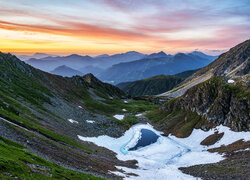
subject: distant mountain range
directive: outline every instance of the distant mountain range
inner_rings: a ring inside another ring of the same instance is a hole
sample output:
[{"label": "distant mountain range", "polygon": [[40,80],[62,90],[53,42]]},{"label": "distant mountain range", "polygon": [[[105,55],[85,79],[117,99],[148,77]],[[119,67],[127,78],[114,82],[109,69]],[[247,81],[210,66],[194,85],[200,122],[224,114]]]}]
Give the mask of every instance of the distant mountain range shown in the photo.
[{"label": "distant mountain range", "polygon": [[[68,56],[51,56],[40,58],[31,58],[25,62],[29,64],[36,68],[49,72],[63,76],[68,76],[81,75],[89,73],[93,74],[103,81],[113,84],[117,84],[121,82],[134,81],[144,79],[163,74],[166,75],[173,75],[184,71],[197,69],[203,67],[213,61],[217,57],[207,55],[201,52],[195,51],[191,53],[178,53],[174,55],[167,54],[162,51],[157,53],[153,53],[148,55],[144,54],[134,51],[130,51],[125,53],[110,55],[105,54],[94,57],[88,56],[82,56],[77,54],[73,54]],[[40,55],[44,56],[47,54],[41,54]],[[39,54],[35,54],[38,56]]]},{"label": "distant mountain range", "polygon": [[56,55],[49,54],[43,53],[36,53],[32,55],[16,55],[18,58],[24,61],[28,60],[32,58],[44,58],[49,56],[54,57],[58,56]]},{"label": "distant mountain range", "polygon": [[[84,68],[87,66],[92,66],[92,67],[104,69],[109,67],[117,63],[135,61],[133,60],[138,60],[145,57],[147,55],[138,52],[132,51],[126,53],[111,55],[112,56],[106,55],[106,54],[95,57],[87,56],[82,56],[77,54],[73,54],[68,56],[60,56],[54,57],[50,56],[42,58],[32,58],[25,62],[39,69],[49,72],[53,70],[59,66],[65,65],[76,70]],[[86,72],[89,73],[91,72]]]},{"label": "distant mountain range", "polygon": [[143,79],[162,74],[167,75],[172,75],[188,70],[192,70],[197,69],[203,67],[213,61],[217,57],[207,55],[203,53],[195,51],[195,52],[185,54],[183,53],[179,53],[175,55],[168,55],[161,52],[157,54],[153,54],[146,57],[140,60],[125,63],[121,63],[114,65],[96,76],[103,81],[108,82],[113,84],[117,84],[121,82],[132,81]]}]

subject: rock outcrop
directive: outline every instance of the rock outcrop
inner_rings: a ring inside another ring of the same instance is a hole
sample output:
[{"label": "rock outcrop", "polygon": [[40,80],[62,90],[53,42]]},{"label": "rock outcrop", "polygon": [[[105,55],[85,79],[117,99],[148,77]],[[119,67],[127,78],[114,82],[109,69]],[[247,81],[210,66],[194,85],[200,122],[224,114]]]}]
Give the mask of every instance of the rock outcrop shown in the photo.
[{"label": "rock outcrop", "polygon": [[237,82],[234,84],[228,84],[226,77],[216,76],[198,85],[191,88],[182,96],[168,103],[161,107],[162,110],[171,111],[175,111],[180,109],[195,112],[204,118],[209,122],[216,124],[222,124],[230,127],[236,131],[249,131],[250,129],[249,121],[250,121],[249,113],[250,101],[250,90],[249,86],[242,81]]}]

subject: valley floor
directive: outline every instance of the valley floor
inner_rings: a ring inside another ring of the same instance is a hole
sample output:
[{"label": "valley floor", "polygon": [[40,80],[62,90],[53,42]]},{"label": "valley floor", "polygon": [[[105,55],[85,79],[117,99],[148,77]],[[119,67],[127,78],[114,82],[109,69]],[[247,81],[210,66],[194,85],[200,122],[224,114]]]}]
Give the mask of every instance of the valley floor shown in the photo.
[{"label": "valley floor", "polygon": [[[112,171],[111,173],[122,176],[126,179],[197,179],[192,176],[205,177],[200,174],[206,172],[204,168],[211,166],[211,163],[226,162],[227,155],[216,152],[224,152],[218,150],[219,147],[227,146],[242,139],[249,144],[250,138],[250,132],[233,132],[227,127],[221,125],[206,132],[201,130],[194,129],[191,135],[186,138],[178,138],[172,135],[167,136],[162,136],[162,133],[156,130],[149,124],[137,124],[130,128],[124,135],[119,138],[113,138],[108,136],[90,137],[86,137],[78,136],[80,140],[92,142],[99,146],[101,146],[111,150],[117,154],[117,158],[121,160],[132,160],[134,159],[138,161],[138,169],[133,169],[122,167],[117,167],[121,171]],[[157,142],[145,147],[139,149],[135,151],[128,151],[128,149],[134,146],[140,138],[140,129],[148,129],[159,135]],[[224,135],[221,138],[209,145],[200,145],[209,140],[205,139],[214,135],[216,133]],[[201,168],[202,166],[204,170],[199,174],[197,168]],[[239,152],[248,153],[247,149],[241,149]],[[188,167],[190,166],[194,166],[190,168],[180,168],[183,167]],[[193,175],[193,176],[182,173],[184,172]],[[198,165],[200,164],[210,164],[208,165]],[[206,176],[212,178],[214,176]]]}]

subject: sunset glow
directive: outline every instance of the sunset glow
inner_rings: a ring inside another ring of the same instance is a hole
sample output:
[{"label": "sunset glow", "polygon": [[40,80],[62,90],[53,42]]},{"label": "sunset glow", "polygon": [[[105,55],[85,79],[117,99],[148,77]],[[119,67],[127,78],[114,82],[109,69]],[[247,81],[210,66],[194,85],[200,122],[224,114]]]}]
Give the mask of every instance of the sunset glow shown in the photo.
[{"label": "sunset glow", "polygon": [[191,0],[184,1],[158,0],[92,0],[71,1],[69,0],[41,0],[37,1],[27,0],[0,0],[0,51],[21,54],[26,54],[38,52],[64,54],[78,53],[81,54],[98,54],[107,53],[111,54],[133,50],[145,53],[149,53],[162,50],[168,53],[185,52],[192,51],[196,49],[211,54],[218,54],[239,43],[249,38],[250,32],[250,4],[248,0],[199,1]]}]

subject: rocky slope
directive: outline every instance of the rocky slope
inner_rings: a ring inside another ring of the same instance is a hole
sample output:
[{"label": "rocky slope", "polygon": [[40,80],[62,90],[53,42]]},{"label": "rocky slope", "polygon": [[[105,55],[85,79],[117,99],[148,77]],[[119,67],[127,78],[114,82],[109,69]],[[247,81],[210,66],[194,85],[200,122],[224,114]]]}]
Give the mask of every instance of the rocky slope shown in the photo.
[{"label": "rocky slope", "polygon": [[249,79],[241,80],[234,84],[228,84],[226,78],[216,76],[208,80],[189,89],[184,95],[177,99],[165,104],[161,109],[163,110],[170,111],[182,110],[187,111],[194,112],[206,120],[207,122],[219,125],[220,124],[231,127],[235,131],[249,131],[250,129],[249,119],[250,119],[248,111],[250,106],[250,96]]},{"label": "rocky slope", "polygon": [[186,92],[186,90],[200,83],[205,81],[214,76],[219,75],[230,77],[235,77],[243,75],[248,74],[250,70],[249,62],[250,56],[250,40],[246,40],[232,48],[227,52],[221,55],[214,61],[208,65],[198,71],[190,77],[188,78],[176,88],[170,91],[169,91],[159,95],[161,96],[176,97],[178,97],[182,95]]},{"label": "rocky slope", "polygon": [[[114,176],[108,172],[112,170],[116,171],[115,165],[135,167],[134,162],[122,162],[116,159],[113,153],[100,147],[80,141],[76,135],[89,136],[96,136],[105,134],[116,137],[122,134],[125,130],[126,121],[122,124],[110,117],[115,113],[121,113],[123,108],[131,109],[139,108],[134,102],[133,105],[125,104],[120,98],[125,97],[125,93],[118,88],[100,81],[91,74],[83,76],[75,76],[71,78],[65,78],[61,76],[53,75],[36,69],[26,64],[11,54],[0,53],[0,136],[19,143],[23,145],[32,153],[67,168],[104,177],[113,178]],[[11,169],[5,169],[7,178]],[[0,160],[6,168],[7,162]],[[95,123],[90,123],[86,120],[91,120]]]}]

